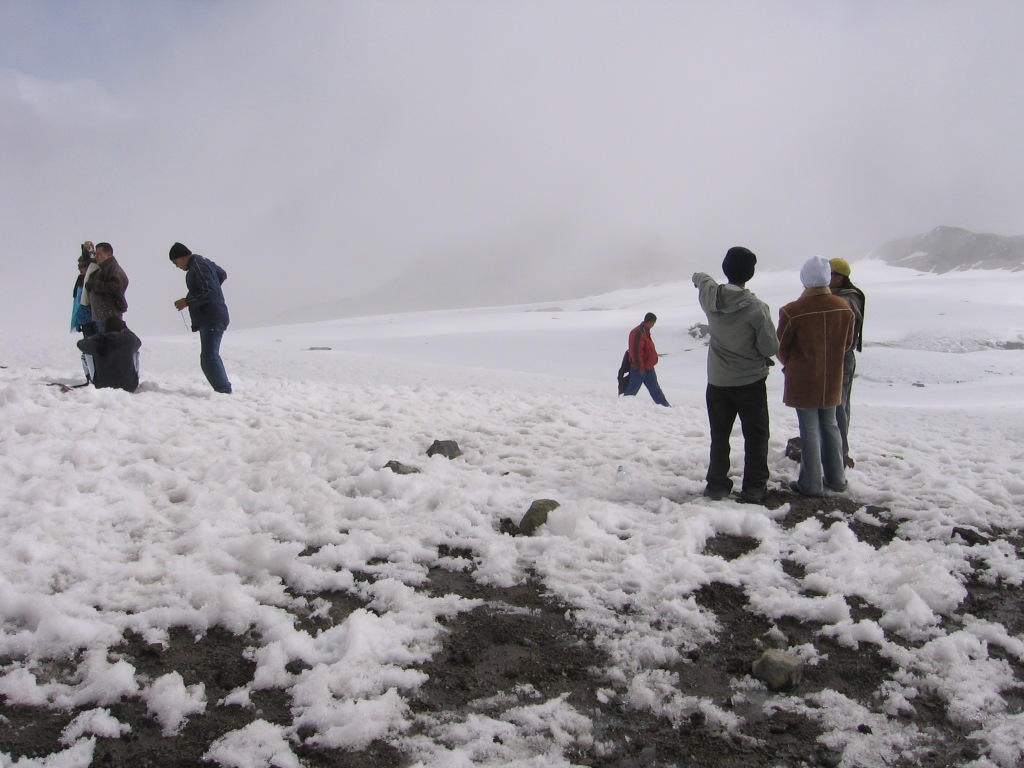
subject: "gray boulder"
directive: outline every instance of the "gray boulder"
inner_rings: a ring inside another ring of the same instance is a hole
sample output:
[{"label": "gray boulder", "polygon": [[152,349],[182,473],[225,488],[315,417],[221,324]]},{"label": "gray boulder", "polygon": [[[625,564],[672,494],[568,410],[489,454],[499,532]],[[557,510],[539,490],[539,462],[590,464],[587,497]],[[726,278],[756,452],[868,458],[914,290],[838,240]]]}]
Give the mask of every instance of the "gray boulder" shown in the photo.
[{"label": "gray boulder", "polygon": [[798,686],[802,678],[803,661],[795,656],[777,649],[768,649],[752,664],[752,671],[754,676],[765,683],[773,691],[789,690]]},{"label": "gray boulder", "polygon": [[550,499],[540,499],[533,502],[521,521],[519,525],[519,530],[522,535],[533,535],[540,526],[544,525],[547,521],[549,513],[560,506],[558,502]]},{"label": "gray boulder", "polygon": [[385,464],[385,468],[389,469],[396,474],[403,475],[419,473],[421,471],[414,467],[405,465],[395,460],[391,460]]},{"label": "gray boulder", "polygon": [[431,446],[427,450],[427,456],[433,456],[439,454],[449,459],[453,459],[463,454],[456,441],[452,440],[435,440]]}]

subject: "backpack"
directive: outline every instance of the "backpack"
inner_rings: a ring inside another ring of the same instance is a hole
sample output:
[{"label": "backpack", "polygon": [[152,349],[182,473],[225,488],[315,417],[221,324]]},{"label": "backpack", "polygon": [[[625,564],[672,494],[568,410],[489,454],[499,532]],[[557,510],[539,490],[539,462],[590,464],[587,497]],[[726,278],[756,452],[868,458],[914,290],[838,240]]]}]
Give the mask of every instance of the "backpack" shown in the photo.
[{"label": "backpack", "polygon": [[630,365],[629,350],[624,353],[617,376],[618,384],[618,395],[624,395],[628,389]]}]

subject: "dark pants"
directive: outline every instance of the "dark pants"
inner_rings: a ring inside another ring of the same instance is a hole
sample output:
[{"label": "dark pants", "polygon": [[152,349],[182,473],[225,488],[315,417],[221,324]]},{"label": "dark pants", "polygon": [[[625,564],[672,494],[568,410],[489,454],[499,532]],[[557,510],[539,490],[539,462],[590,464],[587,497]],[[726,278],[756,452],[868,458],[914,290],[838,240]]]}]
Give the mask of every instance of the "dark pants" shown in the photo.
[{"label": "dark pants", "polygon": [[198,327],[201,343],[201,368],[208,381],[216,392],[229,394],[233,391],[227,376],[220,353],[221,340],[226,329],[223,323],[203,324]]},{"label": "dark pants", "polygon": [[849,456],[848,432],[851,414],[851,402],[852,382],[855,374],[856,364],[855,352],[851,350],[846,353],[844,360],[844,370],[842,388],[842,398],[840,406],[836,410],[836,420],[840,431],[842,443],[842,453],[844,458]]},{"label": "dark pants", "polygon": [[729,493],[734,485],[728,476],[730,468],[730,438],[735,419],[739,415],[744,441],[744,460],[743,489],[760,489],[766,487],[769,477],[767,460],[769,433],[769,415],[767,403],[766,378],[752,384],[733,387],[720,387],[707,384],[706,397],[711,436],[710,463],[706,478],[709,489]]}]

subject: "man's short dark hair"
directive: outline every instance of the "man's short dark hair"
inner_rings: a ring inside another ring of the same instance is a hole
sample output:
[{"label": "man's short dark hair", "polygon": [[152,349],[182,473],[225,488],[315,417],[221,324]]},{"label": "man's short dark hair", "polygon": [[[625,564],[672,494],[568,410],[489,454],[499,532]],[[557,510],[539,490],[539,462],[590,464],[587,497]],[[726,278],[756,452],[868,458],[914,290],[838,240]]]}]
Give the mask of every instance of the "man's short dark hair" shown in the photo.
[{"label": "man's short dark hair", "polygon": [[643,322],[652,322],[652,323],[657,321],[657,316],[652,312],[648,312],[645,316]]},{"label": "man's short dark hair", "polygon": [[96,251],[101,249],[108,253],[112,255],[113,253],[113,248],[109,243],[105,242],[99,242],[95,247]]}]

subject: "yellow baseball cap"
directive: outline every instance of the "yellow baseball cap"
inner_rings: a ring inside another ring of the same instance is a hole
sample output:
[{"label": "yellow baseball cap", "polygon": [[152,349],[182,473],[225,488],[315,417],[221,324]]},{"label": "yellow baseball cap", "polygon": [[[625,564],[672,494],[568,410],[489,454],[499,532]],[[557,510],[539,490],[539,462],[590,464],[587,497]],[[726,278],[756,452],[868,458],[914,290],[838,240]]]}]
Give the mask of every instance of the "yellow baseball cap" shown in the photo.
[{"label": "yellow baseball cap", "polygon": [[849,278],[851,274],[851,268],[849,264],[845,259],[839,257],[830,259],[830,263],[831,271]]}]

